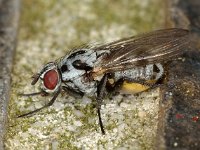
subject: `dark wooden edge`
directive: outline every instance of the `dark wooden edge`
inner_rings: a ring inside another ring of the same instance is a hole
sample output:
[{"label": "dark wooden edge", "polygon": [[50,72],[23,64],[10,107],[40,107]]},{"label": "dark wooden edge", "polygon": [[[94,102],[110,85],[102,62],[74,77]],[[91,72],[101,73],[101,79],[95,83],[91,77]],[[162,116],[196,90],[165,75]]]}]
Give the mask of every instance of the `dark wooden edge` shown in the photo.
[{"label": "dark wooden edge", "polygon": [[166,14],[166,27],[184,28],[190,30],[190,37],[187,39],[191,41],[190,45],[190,49],[187,50],[183,56],[184,60],[176,61],[171,62],[168,67],[168,71],[169,73],[167,86],[161,89],[161,97],[159,115],[158,130],[156,142],[155,149],[164,150],[179,150],[200,149],[200,16],[200,0],[176,0],[167,0],[168,8]]},{"label": "dark wooden edge", "polygon": [[11,82],[11,73],[13,61],[13,58],[16,45],[16,40],[18,28],[18,24],[20,11],[20,0],[0,0],[0,149],[3,150],[4,148],[4,142],[3,142],[6,129],[7,115],[7,110],[9,99],[10,90]]}]

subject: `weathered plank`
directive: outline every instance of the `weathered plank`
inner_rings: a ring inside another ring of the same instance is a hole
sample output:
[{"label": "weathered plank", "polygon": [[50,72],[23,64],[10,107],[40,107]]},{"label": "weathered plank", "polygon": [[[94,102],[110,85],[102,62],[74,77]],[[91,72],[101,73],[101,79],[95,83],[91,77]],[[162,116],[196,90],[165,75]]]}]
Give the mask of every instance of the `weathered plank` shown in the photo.
[{"label": "weathered plank", "polygon": [[10,87],[11,79],[11,73],[13,58],[14,51],[15,49],[17,32],[19,15],[19,0],[0,0],[0,149],[2,150],[3,148],[3,140],[5,132],[5,128],[7,115],[7,109],[9,98]]},{"label": "weathered plank", "polygon": [[199,41],[200,29],[200,1],[198,0],[189,1],[189,0],[184,1],[180,0],[176,1],[172,0],[169,3],[168,21],[173,27],[186,28],[190,30],[191,34],[190,38],[187,40],[191,40],[191,47],[184,55],[182,60],[178,61],[174,61],[168,65],[168,69],[169,73],[168,78],[168,86],[162,89],[162,100],[160,103],[160,111],[158,132],[158,136],[156,148],[161,149],[167,149],[171,150],[176,149],[200,149],[200,119],[199,121],[200,113],[200,52],[199,43],[194,41]]}]

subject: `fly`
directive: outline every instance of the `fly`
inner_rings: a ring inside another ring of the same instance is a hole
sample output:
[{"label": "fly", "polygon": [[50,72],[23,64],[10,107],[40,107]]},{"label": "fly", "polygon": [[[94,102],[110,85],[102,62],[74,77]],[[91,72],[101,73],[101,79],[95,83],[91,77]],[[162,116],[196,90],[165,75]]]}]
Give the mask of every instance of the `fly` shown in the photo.
[{"label": "fly", "polygon": [[100,112],[102,101],[108,94],[112,94],[116,92],[125,93],[138,93],[157,86],[158,85],[158,81],[162,79],[165,71],[162,63],[173,59],[180,55],[183,50],[187,48],[189,41],[188,37],[189,33],[188,30],[182,29],[173,28],[169,29],[159,30],[119,40],[103,45],[95,47],[76,50],[56,61],[47,63],[40,72],[36,73],[33,77],[32,85],[35,85],[40,79],[41,83],[41,91],[36,93],[21,94],[27,96],[40,95],[52,95],[52,99],[47,104],[40,108],[30,112],[23,114],[17,117],[22,117],[30,115],[39,111],[53,104],[59,94],[63,91],[75,97],[83,97],[84,95],[96,98],[96,106],[99,123],[102,134],[105,134],[105,132],[101,117],[101,112]]}]

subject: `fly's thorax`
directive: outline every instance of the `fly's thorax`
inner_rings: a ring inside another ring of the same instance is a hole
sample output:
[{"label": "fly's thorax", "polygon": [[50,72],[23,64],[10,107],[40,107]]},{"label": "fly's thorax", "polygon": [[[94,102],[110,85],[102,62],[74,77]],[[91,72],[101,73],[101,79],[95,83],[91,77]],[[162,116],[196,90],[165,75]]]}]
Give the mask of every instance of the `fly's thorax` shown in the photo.
[{"label": "fly's thorax", "polygon": [[69,55],[66,55],[63,59],[62,58],[58,64],[58,66],[60,70],[63,82],[64,81],[72,81],[76,78],[80,77],[81,76],[85,73],[85,70],[83,69],[78,69],[74,64],[79,61],[82,63],[87,64],[88,69],[90,66],[92,69],[93,65],[93,61],[94,62],[96,58],[95,57],[95,53],[91,52],[93,51],[80,50],[80,51],[75,52]]},{"label": "fly's thorax", "polygon": [[86,82],[83,77],[80,77],[75,79],[74,78],[73,82],[67,81],[69,82],[64,82],[63,85],[64,86],[68,88],[72,89],[77,92],[81,92],[87,95],[88,96],[94,96],[96,94],[97,90],[97,82],[95,81]]},{"label": "fly's thorax", "polygon": [[131,79],[138,80],[138,81],[143,80],[143,81],[146,80],[146,81],[151,80],[156,80],[160,79],[163,75],[164,71],[163,66],[161,64],[157,63],[158,64],[150,64],[143,67],[136,67],[131,69],[120,71],[118,71],[114,73],[114,77],[115,81],[116,81],[122,78],[126,77]]},{"label": "fly's thorax", "polygon": [[100,51],[96,52],[92,50],[88,49],[81,49],[77,51],[63,57],[58,63],[58,67],[60,71],[63,84],[68,87],[75,90],[80,91],[88,95],[94,94],[96,91],[97,85],[97,81],[95,81],[92,77],[91,79],[90,73],[93,69],[97,61],[99,61],[101,54],[102,56],[103,51]]}]

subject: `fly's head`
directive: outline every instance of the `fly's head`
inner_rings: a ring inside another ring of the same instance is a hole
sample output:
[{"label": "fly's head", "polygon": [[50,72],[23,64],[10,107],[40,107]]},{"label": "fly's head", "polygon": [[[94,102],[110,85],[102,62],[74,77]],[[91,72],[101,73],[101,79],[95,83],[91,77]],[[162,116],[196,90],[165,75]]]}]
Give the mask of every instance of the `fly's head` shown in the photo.
[{"label": "fly's head", "polygon": [[61,79],[60,74],[57,68],[57,65],[53,62],[49,62],[51,63],[47,63],[40,72],[34,75],[33,76],[33,80],[31,84],[34,85],[38,82],[39,78],[41,81],[41,85],[40,87],[43,92],[49,94],[54,93],[59,90],[61,83]]}]

